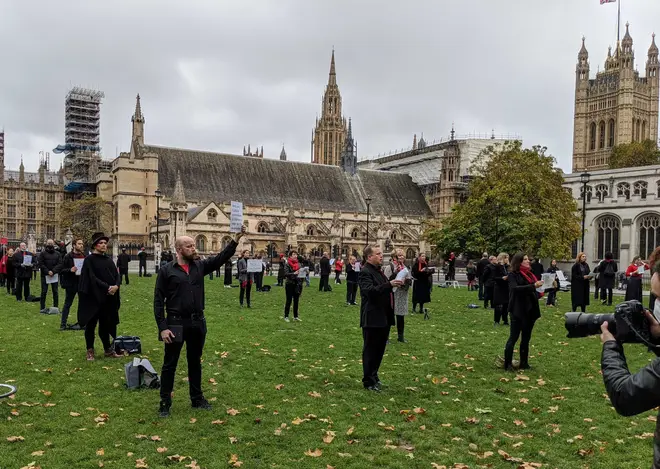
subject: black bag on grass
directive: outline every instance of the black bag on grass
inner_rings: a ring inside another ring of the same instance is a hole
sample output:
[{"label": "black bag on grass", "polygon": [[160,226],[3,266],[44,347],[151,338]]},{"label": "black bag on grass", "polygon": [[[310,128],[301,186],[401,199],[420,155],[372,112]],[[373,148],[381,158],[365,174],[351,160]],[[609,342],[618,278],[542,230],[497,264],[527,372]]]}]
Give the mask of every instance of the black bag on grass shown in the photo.
[{"label": "black bag on grass", "polygon": [[128,353],[129,355],[134,354],[141,354],[141,341],[139,337],[135,336],[118,336],[113,342],[112,346],[116,354],[124,354],[124,352]]}]

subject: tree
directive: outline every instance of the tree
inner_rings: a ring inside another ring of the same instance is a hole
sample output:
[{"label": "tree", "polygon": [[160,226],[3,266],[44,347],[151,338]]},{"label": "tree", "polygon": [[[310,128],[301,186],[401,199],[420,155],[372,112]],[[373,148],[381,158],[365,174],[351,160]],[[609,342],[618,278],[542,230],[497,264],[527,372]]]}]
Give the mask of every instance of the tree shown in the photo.
[{"label": "tree", "polygon": [[561,171],[554,167],[555,159],[545,153],[546,147],[536,146],[530,149],[523,149],[520,141],[506,142],[501,148],[489,147],[476,158],[470,170],[474,177],[468,187],[469,195],[465,203],[454,206],[450,215],[441,220],[428,222],[424,236],[442,254],[450,251],[466,253],[474,258],[484,251],[492,253],[507,252],[511,254],[520,251],[543,258],[549,257],[563,259],[570,258],[571,243],[579,238],[581,218],[571,194],[562,187],[563,179]]},{"label": "tree", "polygon": [[60,226],[64,229],[71,229],[75,237],[82,238],[87,243],[91,242],[91,237],[95,232],[102,231],[107,234],[110,230],[111,226],[111,205],[106,202],[102,198],[91,195],[84,195],[77,199],[63,202],[60,212]]},{"label": "tree", "polygon": [[624,168],[644,166],[655,165],[660,162],[660,151],[654,141],[650,140],[645,140],[641,142],[633,142],[625,144],[616,145],[612,150],[609,165],[610,169]]}]

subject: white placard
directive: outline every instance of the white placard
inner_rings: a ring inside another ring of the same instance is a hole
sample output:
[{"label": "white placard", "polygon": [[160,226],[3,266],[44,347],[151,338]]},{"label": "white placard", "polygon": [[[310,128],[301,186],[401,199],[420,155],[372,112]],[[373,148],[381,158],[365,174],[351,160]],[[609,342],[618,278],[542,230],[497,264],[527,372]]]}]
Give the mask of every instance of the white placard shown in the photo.
[{"label": "white placard", "polygon": [[83,258],[73,258],[74,266],[75,266],[77,270],[76,273],[75,271],[76,275],[81,275],[81,273],[83,265],[85,259]]},{"label": "white placard", "polygon": [[403,281],[401,282],[405,281],[409,274],[409,272],[407,268],[405,268],[403,269],[397,273],[396,278],[396,280]]},{"label": "white placard", "polygon": [[23,263],[22,265],[27,266],[32,264],[32,259],[33,259],[32,255],[24,254]]},{"label": "white placard", "polygon": [[563,271],[557,271],[556,274],[560,282],[561,281],[566,281],[565,275],[564,275]]},{"label": "white placard", "polygon": [[335,259],[333,258],[329,260],[329,265],[332,265],[330,266],[334,265],[335,261]]},{"label": "white placard", "polygon": [[553,283],[556,275],[551,273],[543,273],[542,276],[543,285],[541,288],[545,290],[546,289],[552,289],[553,287]]},{"label": "white placard", "polygon": [[230,232],[235,233],[241,232],[243,225],[243,206],[242,202],[231,201],[230,227]]},{"label": "white placard", "polygon": [[309,268],[307,267],[306,267],[299,269],[298,279],[299,278],[306,278],[309,272]]},{"label": "white placard", "polygon": [[54,274],[53,276],[46,276],[46,284],[54,284],[58,283],[59,278],[58,274]]},{"label": "white placard", "polygon": [[356,272],[360,272],[361,266],[360,262],[355,262],[354,267],[353,265],[353,270]]},{"label": "white placard", "polygon": [[247,272],[250,273],[258,273],[262,272],[263,266],[263,262],[259,259],[248,259],[247,262]]},{"label": "white placard", "polygon": [[643,275],[645,271],[644,266],[645,265],[642,265],[638,267],[637,272],[639,275]]}]

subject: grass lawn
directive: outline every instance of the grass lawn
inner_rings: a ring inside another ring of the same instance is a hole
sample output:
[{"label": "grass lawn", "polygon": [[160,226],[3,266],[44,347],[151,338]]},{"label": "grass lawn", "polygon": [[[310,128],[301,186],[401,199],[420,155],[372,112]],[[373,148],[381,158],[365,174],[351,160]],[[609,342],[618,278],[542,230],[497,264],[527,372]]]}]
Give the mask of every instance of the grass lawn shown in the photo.
[{"label": "grass lawn", "polygon": [[[11,382],[19,388],[15,398],[0,401],[0,468],[129,468],[138,467],[161,468],[358,468],[381,467],[440,468],[647,468],[651,463],[655,412],[628,418],[618,417],[608,402],[600,374],[600,340],[596,337],[567,341],[562,320],[570,299],[562,293],[560,309],[544,308],[533,334],[530,360],[533,369],[519,376],[494,368],[494,357],[502,355],[509,328],[493,327],[491,310],[465,308],[476,299],[476,293],[435,288],[430,321],[423,321],[421,315],[407,316],[406,345],[394,341],[388,347],[379,375],[387,387],[379,395],[365,391],[361,384],[359,308],[344,306],[345,285],[335,286],[332,293],[318,293],[318,279],[301,296],[301,323],[282,321],[284,290],[276,287],[269,293],[253,293],[253,309],[238,309],[238,289],[222,289],[222,279],[207,280],[206,311],[209,331],[205,348],[202,385],[214,408],[211,412],[191,410],[188,395],[185,358],[179,361],[171,419],[157,419],[158,390],[126,391],[123,383],[125,359],[86,361],[83,332],[59,332],[59,316],[40,316],[38,303],[20,303],[0,292],[0,382]],[[160,373],[163,353],[151,311],[154,278],[133,278],[129,287],[123,287],[120,334],[141,336],[144,353]],[[631,369],[638,369],[654,357],[641,346],[626,346]],[[593,306],[590,312],[607,312],[605,307]],[[102,353],[97,337],[97,356]]]}]

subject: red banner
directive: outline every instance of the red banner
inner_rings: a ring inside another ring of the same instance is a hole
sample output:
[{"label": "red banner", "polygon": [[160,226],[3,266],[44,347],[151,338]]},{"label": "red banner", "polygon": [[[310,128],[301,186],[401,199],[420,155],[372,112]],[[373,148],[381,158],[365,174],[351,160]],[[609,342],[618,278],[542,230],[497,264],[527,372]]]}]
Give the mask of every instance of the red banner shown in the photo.
[{"label": "red banner", "polygon": [[1,238],[0,239],[0,245],[7,245],[8,243],[8,238],[4,237],[3,237]]}]

